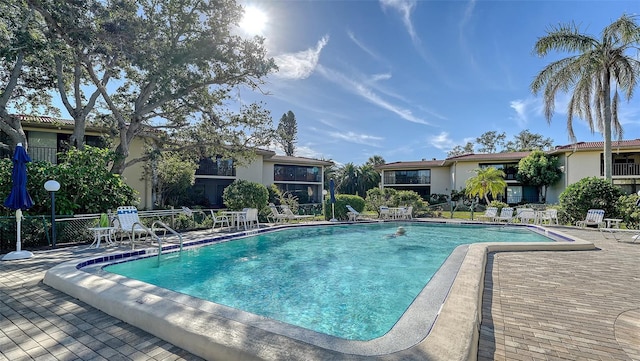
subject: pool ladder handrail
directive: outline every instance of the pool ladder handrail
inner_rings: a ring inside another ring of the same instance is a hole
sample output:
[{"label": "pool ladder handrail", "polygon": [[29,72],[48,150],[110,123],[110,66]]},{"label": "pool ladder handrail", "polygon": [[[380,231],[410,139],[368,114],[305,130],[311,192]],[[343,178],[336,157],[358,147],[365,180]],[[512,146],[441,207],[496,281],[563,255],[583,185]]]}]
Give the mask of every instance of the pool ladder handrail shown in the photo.
[{"label": "pool ladder handrail", "polygon": [[158,220],[154,221],[151,228],[152,232],[152,233],[156,238],[158,242],[159,247],[158,248],[158,258],[159,258],[162,251],[162,242],[161,238],[156,235],[156,225],[159,225],[163,231],[163,237],[167,237],[166,236],[167,231],[173,234],[174,235],[178,236],[180,243],[179,242],[180,247],[180,251],[182,251],[183,245],[183,238],[181,234],[171,228],[163,222]]}]

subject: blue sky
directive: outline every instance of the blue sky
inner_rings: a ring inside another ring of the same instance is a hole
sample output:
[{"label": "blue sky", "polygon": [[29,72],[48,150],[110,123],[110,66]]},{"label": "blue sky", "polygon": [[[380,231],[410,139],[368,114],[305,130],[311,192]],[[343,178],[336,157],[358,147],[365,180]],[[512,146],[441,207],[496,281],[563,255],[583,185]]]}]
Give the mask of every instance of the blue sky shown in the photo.
[{"label": "blue sky", "polygon": [[[243,1],[244,6],[262,11],[267,22],[259,34],[265,37],[270,57],[274,57],[280,69],[278,73],[270,75],[262,88],[268,95],[242,90],[238,92],[242,102],[263,101],[271,112],[275,124],[286,111],[294,111],[298,125],[297,156],[331,159],[340,164],[348,163],[363,164],[371,155],[381,155],[387,162],[445,158],[448,151],[491,130],[505,132],[509,141],[524,129],[552,138],[555,145],[569,144],[566,128],[566,96],[559,96],[553,121],[549,125],[542,115],[542,98],[531,93],[529,86],[535,75],[558,55],[539,58],[532,53],[535,42],[550,26],[574,21],[586,33],[599,37],[601,29],[623,14],[640,13],[640,1],[486,1],[482,0],[448,1],[375,0],[327,1],[263,1]],[[639,138],[640,108],[637,98],[621,105],[620,116],[625,132],[624,139]],[[600,133],[591,134],[585,122],[576,120],[573,125],[578,141],[601,141]]]}]

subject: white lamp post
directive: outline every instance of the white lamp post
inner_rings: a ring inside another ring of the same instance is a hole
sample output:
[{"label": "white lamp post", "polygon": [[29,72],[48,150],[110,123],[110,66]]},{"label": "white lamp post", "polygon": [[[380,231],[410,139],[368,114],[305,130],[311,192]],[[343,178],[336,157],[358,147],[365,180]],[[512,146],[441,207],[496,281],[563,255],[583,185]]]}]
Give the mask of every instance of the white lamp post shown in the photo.
[{"label": "white lamp post", "polygon": [[56,235],[55,212],[55,194],[60,188],[60,183],[54,180],[50,180],[44,183],[44,187],[46,191],[50,192],[51,196],[51,208],[52,236],[52,247],[56,247]]}]

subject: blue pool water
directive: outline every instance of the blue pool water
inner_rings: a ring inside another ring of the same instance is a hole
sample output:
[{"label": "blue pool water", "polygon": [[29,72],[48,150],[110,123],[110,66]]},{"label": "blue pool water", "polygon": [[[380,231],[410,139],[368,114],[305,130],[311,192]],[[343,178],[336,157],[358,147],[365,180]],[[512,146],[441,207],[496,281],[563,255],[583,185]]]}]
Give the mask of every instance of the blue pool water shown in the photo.
[{"label": "blue pool water", "polygon": [[179,255],[163,255],[159,265],[155,257],[107,266],[105,270],[172,290],[323,333],[351,340],[370,340],[381,336],[390,330],[454,249],[459,245],[477,242],[527,242],[550,241],[550,239],[524,228],[461,225],[461,226],[408,223],[402,225],[407,231],[406,236],[391,237],[399,224],[382,223],[335,226],[301,227],[263,234],[184,251]]}]

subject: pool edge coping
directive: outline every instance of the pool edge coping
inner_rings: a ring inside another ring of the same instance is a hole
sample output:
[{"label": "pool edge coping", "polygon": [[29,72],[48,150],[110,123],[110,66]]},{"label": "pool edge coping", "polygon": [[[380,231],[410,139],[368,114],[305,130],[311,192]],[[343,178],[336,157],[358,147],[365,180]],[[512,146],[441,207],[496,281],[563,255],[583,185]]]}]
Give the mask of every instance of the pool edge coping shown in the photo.
[{"label": "pool edge coping", "polygon": [[[176,310],[177,305],[171,301],[133,289],[123,290],[128,298],[124,300],[118,292],[110,292],[119,285],[83,271],[76,267],[82,260],[69,261],[54,267],[46,273],[44,283],[81,300],[109,314],[155,335],[204,358],[265,359],[277,359],[285,356],[308,360],[343,359],[355,360],[362,359],[394,360],[399,359],[458,360],[475,360],[477,353],[486,262],[489,252],[552,250],[581,250],[596,249],[592,243],[566,235],[560,231],[539,227],[543,230],[573,241],[569,242],[517,243],[478,243],[470,245],[456,277],[428,336],[416,345],[401,351],[373,356],[365,356],[346,354],[312,345],[299,340],[266,331],[231,320],[219,320],[225,327],[216,330],[216,335],[206,334],[211,331],[194,309]],[[162,303],[169,311],[166,318],[160,318],[154,315],[154,308]],[[188,319],[179,316],[183,313],[194,316]],[[225,340],[225,344],[215,341],[221,337]],[[133,312],[129,307],[136,307],[137,312]]]}]

